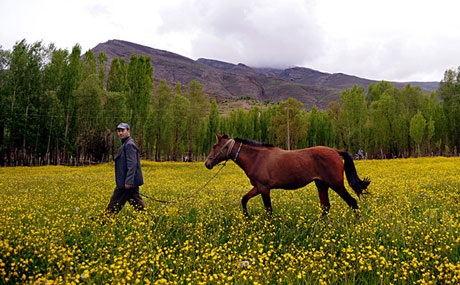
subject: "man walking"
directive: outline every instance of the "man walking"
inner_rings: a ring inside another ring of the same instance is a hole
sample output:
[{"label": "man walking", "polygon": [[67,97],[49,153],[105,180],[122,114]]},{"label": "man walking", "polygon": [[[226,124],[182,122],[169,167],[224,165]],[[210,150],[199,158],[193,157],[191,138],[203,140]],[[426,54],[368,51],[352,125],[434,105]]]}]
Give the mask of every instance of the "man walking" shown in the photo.
[{"label": "man walking", "polygon": [[116,187],[106,209],[106,214],[117,214],[127,201],[138,211],[142,211],[145,210],[145,206],[139,192],[139,186],[143,185],[143,177],[141,168],[139,151],[134,141],[130,136],[130,127],[127,123],[122,123],[117,126],[118,135],[122,142],[122,144],[115,159],[115,169]]}]

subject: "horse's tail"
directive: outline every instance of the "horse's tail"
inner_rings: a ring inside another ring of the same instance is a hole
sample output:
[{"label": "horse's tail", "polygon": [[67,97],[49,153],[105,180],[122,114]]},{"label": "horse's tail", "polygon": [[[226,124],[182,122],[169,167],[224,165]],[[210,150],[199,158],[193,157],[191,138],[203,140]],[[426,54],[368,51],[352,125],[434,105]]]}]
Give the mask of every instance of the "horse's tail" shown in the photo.
[{"label": "horse's tail", "polygon": [[368,194],[370,192],[363,192],[367,188],[370,183],[370,179],[367,177],[362,180],[359,178],[354,164],[352,156],[347,152],[345,151],[338,151],[338,154],[343,157],[344,161],[344,166],[345,172],[348,182],[351,187],[355,192],[360,199],[360,195],[364,194]]}]

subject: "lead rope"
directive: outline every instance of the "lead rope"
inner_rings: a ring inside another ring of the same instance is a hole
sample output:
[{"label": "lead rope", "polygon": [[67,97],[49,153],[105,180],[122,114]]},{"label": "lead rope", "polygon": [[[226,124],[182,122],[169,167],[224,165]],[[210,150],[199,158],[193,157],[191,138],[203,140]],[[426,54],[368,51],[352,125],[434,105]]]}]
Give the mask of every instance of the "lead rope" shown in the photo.
[{"label": "lead rope", "polygon": [[205,188],[219,173],[222,169],[226,166],[227,160],[222,164],[222,166],[203,186],[187,197],[177,200],[173,200],[169,201],[156,199],[141,193],[140,194],[140,195],[149,199],[156,202],[165,203],[178,203],[187,200],[191,198],[197,194]]},{"label": "lead rope", "polygon": [[[218,151],[218,153],[210,159],[214,160],[230,143],[230,145],[228,148],[227,154],[227,158],[222,165],[222,166],[203,186],[187,197],[179,200],[173,200],[169,201],[156,199],[144,194],[140,193],[140,195],[149,199],[156,202],[165,203],[176,203],[181,202],[187,200],[191,198],[197,194],[207,186],[219,173],[226,165],[227,161],[235,143],[235,140],[231,139]],[[234,161],[238,158],[238,155],[241,149],[242,143],[241,141],[241,143],[236,154]]]}]

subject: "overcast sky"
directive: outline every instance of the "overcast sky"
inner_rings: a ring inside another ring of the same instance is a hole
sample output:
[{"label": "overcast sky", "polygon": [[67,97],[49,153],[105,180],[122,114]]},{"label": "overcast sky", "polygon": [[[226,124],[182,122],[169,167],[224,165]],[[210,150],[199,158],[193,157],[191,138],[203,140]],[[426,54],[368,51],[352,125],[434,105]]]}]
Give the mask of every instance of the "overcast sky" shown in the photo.
[{"label": "overcast sky", "polygon": [[387,0],[383,1],[361,0],[282,0],[278,1],[262,0],[208,0],[152,0],[108,1],[86,0],[71,1],[61,0],[0,0],[0,44],[3,49],[11,50],[16,42],[24,38],[30,43],[42,40],[44,44],[54,43],[57,47],[70,50],[76,43],[80,44],[84,52],[100,43],[113,39],[119,39],[173,52],[195,59],[202,57],[234,63],[244,63],[250,66],[283,68],[297,66],[312,68],[323,72],[336,73],[340,72],[370,79],[400,81],[440,81],[446,69],[456,69],[460,64],[460,1],[452,0],[409,0]]}]

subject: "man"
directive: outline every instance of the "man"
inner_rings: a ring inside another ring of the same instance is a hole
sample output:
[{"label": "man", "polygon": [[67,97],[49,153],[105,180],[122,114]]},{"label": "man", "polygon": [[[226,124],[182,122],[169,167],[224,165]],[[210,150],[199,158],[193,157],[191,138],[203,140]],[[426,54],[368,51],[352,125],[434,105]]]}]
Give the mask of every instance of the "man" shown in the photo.
[{"label": "man", "polygon": [[362,149],[360,148],[358,152],[358,159],[361,160],[363,159],[364,153]]},{"label": "man", "polygon": [[127,123],[122,123],[117,126],[118,135],[122,142],[122,144],[115,159],[115,169],[116,187],[109,203],[106,209],[106,213],[111,214],[109,213],[117,214],[127,201],[139,211],[145,210],[145,206],[139,192],[139,186],[143,185],[143,177],[141,168],[139,151],[134,141],[130,136],[130,127]]}]

